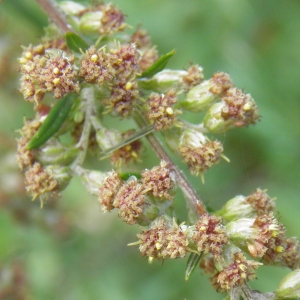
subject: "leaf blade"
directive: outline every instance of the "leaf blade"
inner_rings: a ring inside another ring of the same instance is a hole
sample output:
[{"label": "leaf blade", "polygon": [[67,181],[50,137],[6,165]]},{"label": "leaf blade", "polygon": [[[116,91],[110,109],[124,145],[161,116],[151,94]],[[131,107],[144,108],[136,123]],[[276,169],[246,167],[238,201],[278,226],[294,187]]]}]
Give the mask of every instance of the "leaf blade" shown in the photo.
[{"label": "leaf blade", "polygon": [[64,122],[67,118],[71,109],[75,98],[75,94],[69,94],[61,100],[59,100],[51,110],[43,123],[36,133],[32,138],[27,145],[27,149],[30,150],[35,149],[39,147],[48,141],[60,128]]},{"label": "leaf blade", "polygon": [[140,78],[146,78],[154,76],[157,73],[163,70],[166,66],[170,59],[175,53],[176,52],[174,48],[173,50],[168,53],[163,55],[156,61],[146,70],[141,74]]},{"label": "leaf blade", "polygon": [[89,47],[89,45],[78,35],[72,32],[68,32],[65,36],[67,47],[71,50],[77,53],[80,53],[86,51]]}]

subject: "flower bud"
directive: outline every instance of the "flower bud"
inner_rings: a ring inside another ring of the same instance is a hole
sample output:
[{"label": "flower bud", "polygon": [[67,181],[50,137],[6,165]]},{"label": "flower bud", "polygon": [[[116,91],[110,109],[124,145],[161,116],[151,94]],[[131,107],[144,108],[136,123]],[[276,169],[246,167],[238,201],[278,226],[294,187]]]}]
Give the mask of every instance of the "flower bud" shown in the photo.
[{"label": "flower bud", "polygon": [[227,202],[220,211],[217,212],[217,215],[222,216],[223,219],[228,222],[234,220],[238,218],[253,217],[255,213],[255,212],[251,204],[246,202],[246,197],[241,195],[237,195],[239,196],[236,196],[232,199],[228,201]]},{"label": "flower bud", "polygon": [[57,164],[60,165],[67,165],[71,164],[74,159],[75,159],[79,152],[79,149],[73,148],[69,148],[62,145],[56,140],[52,139],[52,140],[46,143],[44,147],[40,147],[35,156],[38,161],[43,165]]},{"label": "flower bud", "polygon": [[223,102],[217,102],[210,107],[205,116],[203,122],[204,120],[204,126],[212,133],[216,134],[220,134],[224,133],[234,127],[231,123],[231,120],[229,119],[225,121],[222,117],[222,111],[226,106],[227,105]]},{"label": "flower bud", "polygon": [[219,96],[211,92],[210,91],[214,84],[211,80],[207,80],[198,85],[194,87],[188,92],[186,97],[184,101],[180,102],[182,108],[193,112],[200,112],[208,108],[214,103],[220,99]]},{"label": "flower bud", "polygon": [[57,182],[58,186],[58,190],[61,191],[65,189],[68,185],[70,181],[72,178],[72,173],[70,168],[68,167],[57,165],[50,165],[44,168],[45,172],[46,172],[52,175],[53,177]]},{"label": "flower bud", "polygon": [[79,29],[83,34],[90,35],[95,35],[99,33],[99,29],[101,26],[101,19],[103,15],[103,12],[101,11],[96,11],[92,12],[89,12],[84,14],[81,18],[79,22]]},{"label": "flower bud", "polygon": [[78,174],[83,184],[89,193],[93,195],[98,195],[99,191],[99,189],[102,185],[107,177],[107,173],[85,169],[79,166],[76,166],[74,170],[76,174]]},{"label": "flower bud", "polygon": [[96,131],[96,140],[99,147],[104,150],[107,149],[108,149],[116,145],[121,142],[122,138],[121,134],[117,131],[112,129],[102,128],[101,128]]},{"label": "flower bud", "polygon": [[156,74],[151,78],[144,78],[140,79],[138,83],[140,88],[146,89],[147,90],[151,90],[160,93],[165,93],[172,88],[176,88],[182,84],[182,77],[188,73],[186,71],[172,70],[166,70],[166,69]]},{"label": "flower bud", "polygon": [[279,284],[278,288],[275,292],[276,295],[278,300],[285,299],[291,299],[289,300],[295,299],[299,299],[300,297],[300,270],[298,269],[291,272],[283,278],[283,279]]},{"label": "flower bud", "polygon": [[76,2],[70,1],[63,1],[59,3],[60,8],[68,15],[76,15],[85,9],[86,8],[82,5]]}]

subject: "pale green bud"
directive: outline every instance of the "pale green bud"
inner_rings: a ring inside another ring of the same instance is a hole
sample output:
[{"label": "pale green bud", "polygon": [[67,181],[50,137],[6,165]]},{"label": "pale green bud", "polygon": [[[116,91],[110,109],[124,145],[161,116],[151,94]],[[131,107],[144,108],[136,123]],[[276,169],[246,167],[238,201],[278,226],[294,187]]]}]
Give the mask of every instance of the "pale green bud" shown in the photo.
[{"label": "pale green bud", "polygon": [[219,100],[220,100],[219,96],[210,92],[210,89],[216,84],[211,80],[207,80],[198,85],[194,87],[187,93],[186,98],[182,101],[180,103],[181,107],[184,109],[194,112],[199,112],[203,111],[207,109],[214,103]]},{"label": "pale green bud", "polygon": [[68,15],[76,15],[85,9],[86,8],[82,5],[76,2],[70,1],[61,1],[63,2],[59,2],[59,5],[62,10]]},{"label": "pale green bud", "polygon": [[59,191],[61,191],[65,189],[68,185],[70,181],[72,178],[72,172],[70,168],[68,167],[57,165],[50,165],[44,168],[45,172],[51,174],[58,183],[58,187]]},{"label": "pale green bud", "polygon": [[231,241],[233,241],[235,245],[236,245],[244,249],[247,249],[247,241],[256,234],[256,230],[252,226],[255,220],[254,218],[242,218],[235,221],[229,222],[226,226],[226,230],[227,234]]},{"label": "pale green bud", "polygon": [[88,192],[93,195],[97,195],[98,197],[99,192],[99,188],[101,187],[108,175],[108,173],[106,172],[102,172],[85,169],[79,166],[74,167],[74,171],[80,178],[83,184]]},{"label": "pale green bud", "polygon": [[105,150],[111,148],[121,142],[122,138],[121,134],[118,131],[110,129],[102,128],[96,131],[96,140],[99,146],[102,150]]},{"label": "pale green bud", "polygon": [[291,299],[289,300],[296,299],[300,299],[300,269],[298,269],[291,272],[283,278],[284,279],[280,282],[278,287],[275,293],[277,297],[276,300],[287,299]]},{"label": "pale green bud", "polygon": [[248,217],[252,217],[256,213],[250,203],[245,202],[246,197],[241,195],[239,195],[228,201],[227,202],[220,211],[216,212],[216,215],[221,216],[224,220],[228,222],[229,221],[234,220],[238,218]]},{"label": "pale green bud", "polygon": [[102,25],[101,24],[101,19],[103,15],[103,12],[99,11],[94,11],[96,12],[89,12],[83,15],[81,18],[79,22],[79,29],[83,34],[90,35],[94,35],[99,34],[99,29]]},{"label": "pale green bud", "polygon": [[222,111],[225,106],[226,108],[226,104],[223,102],[219,102],[212,105],[207,112],[204,118],[204,127],[208,129],[211,133],[217,134],[221,134],[224,133],[234,127],[233,122],[232,120],[228,119],[229,120],[224,120],[222,116]]},{"label": "pale green bud", "polygon": [[160,93],[164,93],[171,89],[171,88],[175,88],[179,87],[182,83],[182,77],[188,73],[186,71],[174,70],[170,70],[166,69],[156,74],[151,78],[143,78],[138,81],[139,87],[147,90],[151,90]]},{"label": "pale green bud", "polygon": [[143,211],[141,215],[138,220],[138,224],[141,226],[147,226],[154,220],[158,217],[159,213],[159,209],[155,206],[151,204],[145,204],[143,208]]},{"label": "pale green bud", "polygon": [[79,149],[73,148],[69,148],[62,145],[59,141],[55,139],[51,139],[43,146],[39,148],[35,157],[42,165],[49,165],[54,164],[63,165],[67,165],[71,164],[78,154],[80,152]]}]

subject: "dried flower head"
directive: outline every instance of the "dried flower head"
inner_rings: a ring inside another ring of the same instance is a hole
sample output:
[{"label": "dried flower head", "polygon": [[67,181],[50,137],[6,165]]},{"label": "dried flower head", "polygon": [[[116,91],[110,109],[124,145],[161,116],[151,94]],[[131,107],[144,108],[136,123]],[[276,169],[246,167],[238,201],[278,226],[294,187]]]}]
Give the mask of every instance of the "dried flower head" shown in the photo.
[{"label": "dried flower head", "polygon": [[244,256],[242,252],[238,252],[233,255],[233,262],[228,266],[211,278],[212,283],[215,289],[219,292],[227,292],[232,289],[236,287],[243,286],[247,281],[252,280],[256,278],[255,271],[261,263],[253,261],[247,260],[245,256]]},{"label": "dried flower head", "polygon": [[198,147],[189,146],[182,146],[178,149],[180,153],[189,167],[190,170],[193,175],[201,175],[215,164],[219,163],[221,155],[223,148],[222,144],[218,141],[206,141],[203,145]]},{"label": "dried flower head", "polygon": [[203,70],[200,66],[196,65],[191,65],[189,69],[187,70],[187,74],[182,77],[182,82],[183,80],[184,85],[188,90],[195,86],[200,84],[204,79]]},{"label": "dried flower head", "polygon": [[39,196],[41,200],[41,204],[43,201],[43,197],[47,196],[49,194],[53,197],[58,197],[59,195],[58,182],[51,173],[46,172],[40,163],[34,163],[33,166],[28,169],[25,173],[25,183],[26,189],[32,196],[34,201]]},{"label": "dried flower head", "polygon": [[274,200],[269,197],[266,193],[266,191],[264,191],[258,188],[256,191],[247,197],[246,196],[245,202],[250,204],[258,215],[262,215],[271,213],[274,209],[275,207]]},{"label": "dried flower head", "polygon": [[53,56],[52,53],[46,53],[44,46],[37,46],[37,47],[25,49],[23,56],[20,60],[21,66],[21,71],[23,75],[21,79],[21,87],[20,91],[23,93],[25,99],[32,102],[40,102],[46,92],[53,92],[55,98],[60,98],[71,92],[79,92],[80,88],[77,79],[77,72],[74,67],[74,56],[67,57],[65,54],[58,53]]},{"label": "dried flower head", "polygon": [[113,171],[108,174],[108,176],[103,183],[99,189],[99,194],[98,200],[100,204],[101,210],[101,211],[106,212],[112,210],[114,207],[113,203],[116,195],[118,191],[121,187],[123,183],[118,174],[116,171]]},{"label": "dried flower head", "polygon": [[255,103],[250,94],[245,94],[242,90],[235,88],[231,88],[226,91],[225,95],[222,99],[226,104],[223,108],[221,114],[224,120],[228,120],[229,119],[233,122],[234,126],[238,127],[247,126],[251,124],[255,124],[255,123],[259,117],[258,113],[258,109]]},{"label": "dried flower head", "polygon": [[213,254],[215,258],[219,258],[222,253],[224,244],[228,243],[228,239],[226,235],[226,231],[221,222],[221,218],[214,216],[209,216],[208,214],[204,214],[195,225],[195,229],[194,233],[192,237],[193,240],[196,244],[197,249],[199,252],[204,251],[204,253],[209,253]]},{"label": "dried flower head", "polygon": [[177,115],[181,112],[173,108],[174,104],[177,102],[176,91],[171,88],[165,95],[161,95],[156,93],[152,93],[149,98],[147,102],[148,109],[147,116],[148,120],[154,124],[154,130],[162,130],[170,128],[173,126],[177,119]]},{"label": "dried flower head", "polygon": [[35,154],[34,156],[34,151],[30,150],[27,149],[27,147],[28,143],[37,131],[41,125],[40,121],[36,119],[32,120],[25,120],[24,125],[20,131],[21,136],[17,141],[17,159],[20,169],[23,170],[33,165]]},{"label": "dried flower head", "polygon": [[[136,140],[116,150],[111,154],[110,161],[113,166],[117,168],[122,167],[120,166],[128,164],[131,162],[135,162],[139,161],[139,159],[142,149],[142,143],[140,140]],[[123,139],[125,139],[129,137],[133,134],[134,134],[135,130],[130,130],[122,134]]]},{"label": "dried flower head", "polygon": [[116,48],[110,49],[109,54],[109,58],[111,66],[115,69],[117,78],[114,80],[118,83],[120,82],[124,83],[132,78],[140,72],[139,65],[140,55],[136,48],[136,44],[130,43],[132,44],[124,44]]},{"label": "dried flower head", "polygon": [[134,105],[139,94],[137,82],[135,81],[129,81],[125,83],[119,83],[118,85],[114,85],[112,88],[111,93],[109,99],[105,99],[104,98],[103,103],[106,107],[107,112],[111,112],[111,111],[116,113],[124,118],[125,118],[130,115],[134,108]]},{"label": "dried flower head", "polygon": [[176,258],[183,257],[187,254],[188,250],[188,242],[186,237],[184,233],[180,227],[175,222],[171,225],[164,220],[160,219],[156,221],[154,226],[147,230],[145,230],[140,234],[137,235],[139,242],[140,246],[139,248],[143,256],[149,256],[150,261],[154,258],[161,259]]},{"label": "dried flower head", "polygon": [[214,73],[211,79],[211,81],[213,84],[214,85],[210,88],[210,92],[214,94],[220,95],[224,94],[227,90],[234,87],[234,85],[230,78],[229,74],[222,72],[216,72],[218,73]]},{"label": "dried flower head", "polygon": [[140,69],[142,72],[146,70],[155,63],[155,61],[159,58],[159,54],[155,46],[152,47],[144,51],[140,60],[139,65]]},{"label": "dried flower head", "polygon": [[95,83],[99,85],[108,84],[113,80],[115,74],[115,70],[111,66],[107,55],[104,48],[98,50],[92,45],[86,52],[83,57],[81,61],[81,66],[79,75],[84,78],[85,81],[89,83]]},{"label": "dried flower head", "polygon": [[285,249],[285,239],[284,235],[285,233],[283,225],[278,222],[276,218],[271,214],[266,215],[261,215],[257,217],[251,227],[254,229],[254,233],[251,238],[248,244],[248,249],[250,253],[253,257],[262,257],[268,263],[275,263],[279,254]]},{"label": "dried flower head", "polygon": [[173,198],[171,194],[170,195],[170,191],[174,186],[174,182],[171,178],[170,172],[165,161],[161,161],[159,166],[154,167],[150,170],[144,170],[142,173],[142,177],[143,193],[149,193],[153,195],[155,197],[160,199],[161,200],[167,199],[168,200],[172,200]]},{"label": "dried flower head", "polygon": [[151,43],[151,38],[148,33],[144,28],[142,28],[139,26],[135,32],[131,35],[131,43],[134,43],[138,49],[149,48],[151,47],[152,41]]},{"label": "dried flower head", "polygon": [[142,185],[137,182],[136,178],[125,183],[119,190],[113,202],[113,206],[120,209],[119,213],[119,217],[123,220],[128,224],[132,225],[137,223],[139,219],[142,215],[145,202],[145,197],[142,193],[143,189]]},{"label": "dried flower head", "polygon": [[101,27],[99,27],[99,32],[102,34],[111,34],[114,32],[118,31],[122,31],[126,26],[125,21],[125,17],[121,10],[112,4],[111,3],[107,4],[98,4],[98,8],[102,11],[103,14],[100,20],[101,22]]},{"label": "dried flower head", "polygon": [[298,239],[293,237],[292,238],[288,238],[286,241],[286,248],[282,253],[282,265],[286,266],[294,270],[295,269],[299,269],[300,265],[300,244]]}]

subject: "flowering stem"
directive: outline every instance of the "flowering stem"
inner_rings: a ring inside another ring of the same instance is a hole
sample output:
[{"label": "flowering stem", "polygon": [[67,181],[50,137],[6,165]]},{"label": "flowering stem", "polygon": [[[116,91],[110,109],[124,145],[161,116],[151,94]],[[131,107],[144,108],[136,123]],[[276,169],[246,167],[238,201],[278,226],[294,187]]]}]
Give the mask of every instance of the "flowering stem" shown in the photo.
[{"label": "flowering stem", "polygon": [[57,6],[57,4],[52,0],[36,0],[36,1],[44,11],[45,11],[49,18],[51,18],[54,23],[65,33],[72,31],[73,31],[66,21],[64,15]]},{"label": "flowering stem", "polygon": [[[187,179],[181,171],[177,167],[162,146],[159,140],[155,137],[153,133],[149,133],[146,137],[152,148],[160,159],[165,161],[167,163],[168,167],[173,173],[175,175],[176,181],[182,192],[187,202],[191,204],[199,217],[207,212],[205,206],[202,202],[194,189],[189,183]],[[135,114],[134,119],[137,124],[141,128],[148,126],[141,114]]]}]

